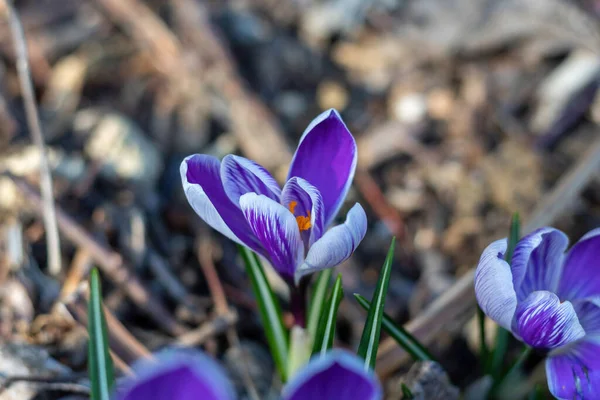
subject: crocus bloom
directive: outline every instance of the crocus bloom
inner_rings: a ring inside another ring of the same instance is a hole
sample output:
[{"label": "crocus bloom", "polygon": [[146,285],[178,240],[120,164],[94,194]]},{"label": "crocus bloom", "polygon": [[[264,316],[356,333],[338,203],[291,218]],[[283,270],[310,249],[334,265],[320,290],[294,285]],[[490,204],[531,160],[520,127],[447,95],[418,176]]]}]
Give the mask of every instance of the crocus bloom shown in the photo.
[{"label": "crocus bloom", "polygon": [[[158,354],[155,361],[145,360],[134,366],[135,377],[129,378],[118,390],[114,397],[115,400],[145,400],[149,399],[160,400],[231,400],[235,398],[233,388],[219,364],[200,352],[167,351]],[[321,357],[315,358],[296,374],[284,389],[283,400],[335,399],[340,400],[377,400],[382,398],[382,392],[379,382],[372,372],[363,371],[364,361],[355,355],[339,350],[334,350]]]},{"label": "crocus bloom", "polygon": [[305,130],[292,161],[287,180],[282,190],[268,171],[253,161],[234,155],[227,155],[221,162],[215,157],[197,154],[188,157],[182,162],[180,170],[183,185],[188,201],[199,216],[212,227],[234,241],[251,249],[266,258],[288,283],[297,284],[302,277],[313,272],[338,265],[350,256],[365,235],[367,223],[365,212],[359,204],[355,204],[347,215],[345,223],[326,231],[327,227],[336,216],[350,187],[355,171],[357,160],[357,151],[355,141],[336,110],[329,110],[318,116]]},{"label": "crocus bloom", "polygon": [[562,232],[552,228],[542,228],[522,238],[516,246],[510,265],[503,259],[508,245],[505,239],[494,242],[484,250],[475,274],[475,292],[480,306],[487,315],[504,328],[512,331],[513,335],[533,348],[547,352],[546,371],[549,388],[552,394],[559,399],[600,399],[600,229],[590,231],[566,253],[569,238]]}]

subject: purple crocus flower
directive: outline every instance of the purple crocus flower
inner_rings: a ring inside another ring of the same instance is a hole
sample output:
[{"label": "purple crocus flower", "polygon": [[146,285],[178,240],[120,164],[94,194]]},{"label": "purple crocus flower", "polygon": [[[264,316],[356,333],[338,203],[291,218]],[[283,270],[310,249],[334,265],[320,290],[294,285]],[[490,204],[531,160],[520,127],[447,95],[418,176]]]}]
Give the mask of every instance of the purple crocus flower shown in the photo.
[{"label": "purple crocus flower", "polygon": [[[134,366],[135,377],[128,378],[119,388],[114,396],[114,400],[145,400],[149,399],[160,400],[233,400],[235,397],[233,388],[221,366],[209,357],[199,352],[177,350],[159,353],[154,361],[145,360]],[[372,372],[364,370],[364,361],[351,353],[339,350],[334,350],[321,357],[316,357],[293,377],[284,389],[283,400],[335,399],[340,400],[378,400],[382,398],[382,392],[379,382]]]},{"label": "purple crocus flower", "polygon": [[475,274],[475,293],[480,306],[489,317],[506,329],[512,331],[513,335],[533,348],[547,352],[546,371],[549,388],[552,394],[559,399],[600,399],[600,229],[592,230],[584,236],[567,252],[568,238],[562,231],[546,227],[535,231],[521,239],[516,246],[510,265],[503,259],[507,248],[506,239],[494,242],[484,250]]},{"label": "purple crocus flower", "polygon": [[188,201],[199,216],[212,227],[234,241],[251,249],[266,258],[290,285],[297,285],[301,278],[308,274],[338,265],[350,256],[365,235],[367,224],[365,212],[359,204],[355,204],[347,215],[345,223],[326,231],[327,227],[336,216],[350,187],[355,171],[357,160],[356,142],[336,110],[329,110],[316,117],[304,132],[292,161],[287,181],[282,190],[271,175],[263,167],[252,161],[236,155],[228,155],[221,161],[212,156],[197,154],[188,157],[182,162],[180,170],[184,188]]}]

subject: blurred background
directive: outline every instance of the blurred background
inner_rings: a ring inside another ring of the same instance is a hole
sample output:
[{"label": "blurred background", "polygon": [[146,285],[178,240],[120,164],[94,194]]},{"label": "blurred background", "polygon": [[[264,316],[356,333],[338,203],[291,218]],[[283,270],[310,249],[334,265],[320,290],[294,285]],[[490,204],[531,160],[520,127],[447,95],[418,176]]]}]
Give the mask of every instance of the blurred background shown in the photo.
[{"label": "blurred background", "polygon": [[[167,345],[200,346],[222,360],[234,378],[242,398],[248,398],[248,381],[252,382],[261,399],[276,398],[278,386],[249,284],[234,244],[212,230],[195,215],[182,193],[178,164],[190,153],[240,154],[267,167],[281,183],[304,128],[321,110],[337,108],[358,142],[359,160],[355,181],[339,220],[356,200],[366,209],[370,223],[366,238],[351,259],[336,269],[343,273],[346,299],[341,304],[337,346],[355,349],[366,316],[351,295],[356,292],[370,298],[392,236],[398,237],[386,311],[426,344],[448,374],[450,383],[442,378],[442,372],[426,367],[408,372],[412,361],[383,334],[377,371],[391,400],[401,398],[400,383],[439,382],[441,398],[456,398],[456,387],[476,397],[481,384],[472,272],[485,245],[507,234],[512,212],[519,212],[527,230],[550,223],[568,232],[573,241],[600,224],[600,56],[600,2],[593,0],[230,0],[22,0],[15,5],[24,26],[30,58],[30,67],[53,179],[61,258],[58,269],[50,272],[40,193],[40,152],[30,138],[16,67],[16,52],[3,2],[0,24],[0,399],[86,399],[86,280],[90,268],[98,265],[103,279],[111,345],[117,367],[123,371],[137,359]],[[543,364],[531,361],[529,378],[520,383],[524,394],[537,382],[545,386]],[[286,287],[270,276],[284,305],[287,299]],[[511,341],[509,355],[518,354],[519,346]]]}]

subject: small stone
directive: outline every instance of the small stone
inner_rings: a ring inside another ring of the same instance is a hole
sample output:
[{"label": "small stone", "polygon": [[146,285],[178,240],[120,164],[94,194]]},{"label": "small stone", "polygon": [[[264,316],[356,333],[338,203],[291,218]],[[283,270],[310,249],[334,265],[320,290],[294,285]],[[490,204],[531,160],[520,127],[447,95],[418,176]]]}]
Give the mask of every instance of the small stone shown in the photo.
[{"label": "small stone", "polygon": [[76,115],[75,126],[84,128],[89,127],[90,123],[93,125],[84,150],[87,156],[96,161],[102,165],[101,174],[108,179],[122,179],[132,181],[144,185],[152,186],[159,177],[162,171],[163,162],[160,153],[156,147],[133,121],[119,113],[111,113],[100,115],[98,111],[92,110],[86,110]]},{"label": "small stone", "polygon": [[319,106],[322,110],[326,110],[332,108],[342,111],[345,109],[349,101],[348,91],[339,83],[332,81],[324,81],[317,87],[317,101]]},{"label": "small stone", "polygon": [[408,373],[401,377],[396,389],[398,395],[389,398],[402,398],[402,385],[404,385],[411,391],[414,400],[453,400],[459,398],[459,390],[451,384],[447,375],[443,369],[438,363],[431,361],[416,362],[411,368]]}]

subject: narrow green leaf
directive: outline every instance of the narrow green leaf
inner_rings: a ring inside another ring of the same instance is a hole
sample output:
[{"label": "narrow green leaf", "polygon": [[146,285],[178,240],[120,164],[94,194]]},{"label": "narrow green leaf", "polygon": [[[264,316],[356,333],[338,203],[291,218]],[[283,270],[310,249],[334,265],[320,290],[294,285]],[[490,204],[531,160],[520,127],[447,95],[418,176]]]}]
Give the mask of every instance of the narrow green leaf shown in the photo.
[{"label": "narrow green leaf", "polygon": [[528,397],[528,400],[541,400],[544,398],[543,393],[542,387],[540,384],[536,384],[535,386],[530,393]]},{"label": "narrow green leaf", "polygon": [[518,213],[514,213],[511,220],[510,231],[508,241],[507,250],[505,256],[505,260],[510,263],[516,246],[520,238],[520,217]]},{"label": "narrow green leaf", "polygon": [[335,331],[336,325],[338,308],[343,296],[342,282],[342,278],[341,274],[338,274],[320,319],[316,336],[313,348],[313,354],[318,354],[323,355],[332,348],[335,335]]},{"label": "narrow green leaf", "polygon": [[314,343],[316,339],[317,330],[326,299],[327,290],[332,274],[333,270],[331,267],[320,272],[314,287],[309,306],[307,322],[307,330]]},{"label": "narrow green leaf", "polygon": [[414,395],[413,394],[406,384],[402,383],[401,386],[402,396],[403,394],[402,400],[409,400],[414,399]]},{"label": "narrow green leaf", "polygon": [[[396,324],[390,316],[385,313],[383,315],[382,325],[385,331],[408,353],[412,356],[415,361],[421,361],[434,360],[434,359],[423,345],[400,325]],[[368,311],[370,310],[370,305],[369,301],[359,294],[354,294],[354,296],[362,308]]]},{"label": "narrow green leaf", "polygon": [[88,352],[88,371],[91,384],[91,396],[92,400],[109,400],[111,389],[114,383],[114,374],[112,361],[110,355],[108,340],[106,321],[102,306],[102,299],[100,278],[97,269],[94,268],[91,272],[90,277],[90,296],[88,306],[88,333],[89,337]]},{"label": "narrow green leaf", "polygon": [[490,351],[487,345],[486,336],[485,318],[486,318],[485,314],[482,309],[478,305],[477,310],[477,315],[479,331],[480,348],[479,355],[480,361],[482,366],[486,369],[489,362]]},{"label": "narrow green leaf", "polygon": [[357,354],[365,359],[365,369],[374,368],[377,354],[386,295],[390,277],[395,244],[395,237],[394,237],[389,248],[371,303],[367,318],[363,331]]},{"label": "narrow green leaf", "polygon": [[238,246],[241,255],[244,261],[258,305],[268,344],[276,366],[283,382],[287,380],[287,372],[289,345],[289,335],[283,324],[281,308],[277,299],[274,295],[265,275],[259,259],[252,251],[242,246]]},{"label": "narrow green leaf", "polygon": [[[508,343],[510,336],[509,332],[498,325],[496,336],[496,340],[493,352],[490,358],[488,371],[492,376],[493,380],[496,381],[501,377],[503,364],[506,352],[508,347]],[[507,248],[505,255],[505,260],[510,264],[516,246],[520,238],[520,218],[518,213],[514,213],[512,217],[511,222]]]}]

